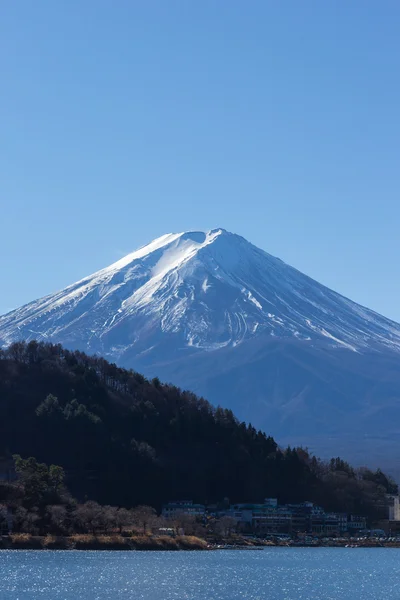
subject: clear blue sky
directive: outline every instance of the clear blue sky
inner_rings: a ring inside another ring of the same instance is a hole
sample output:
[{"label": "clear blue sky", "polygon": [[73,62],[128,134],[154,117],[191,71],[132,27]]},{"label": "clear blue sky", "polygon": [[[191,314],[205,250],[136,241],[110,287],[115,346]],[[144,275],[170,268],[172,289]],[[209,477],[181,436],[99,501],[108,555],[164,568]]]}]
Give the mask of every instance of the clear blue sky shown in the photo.
[{"label": "clear blue sky", "polygon": [[0,313],[60,288],[112,262],[165,232],[222,227],[237,233],[336,290],[392,318],[400,320],[400,77],[400,5],[398,0],[307,1],[246,0],[117,0],[23,0],[2,3],[0,19],[0,184],[1,278]]}]

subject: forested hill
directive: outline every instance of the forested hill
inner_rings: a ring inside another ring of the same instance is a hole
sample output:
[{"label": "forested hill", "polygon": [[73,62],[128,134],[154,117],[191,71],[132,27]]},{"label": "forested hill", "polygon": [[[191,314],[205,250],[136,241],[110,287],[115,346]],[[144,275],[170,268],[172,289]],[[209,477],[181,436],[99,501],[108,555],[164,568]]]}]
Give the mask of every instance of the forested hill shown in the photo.
[{"label": "forested hill", "polygon": [[17,453],[24,457],[33,456],[40,461],[61,465],[66,471],[68,486],[78,499],[94,499],[104,503],[129,506],[148,504],[158,507],[166,500],[181,498],[209,503],[228,498],[232,501],[260,501],[266,497],[277,497],[281,502],[316,501],[328,509],[372,514],[386,491],[393,491],[396,486],[379,471],[354,470],[339,458],[325,464],[303,450],[280,450],[272,438],[237,420],[231,411],[213,407],[205,400],[169,384],[161,384],[158,379],[148,381],[140,374],[122,369],[100,358],[66,350],[62,346],[33,342],[27,344],[19,342],[0,352],[0,457]]}]

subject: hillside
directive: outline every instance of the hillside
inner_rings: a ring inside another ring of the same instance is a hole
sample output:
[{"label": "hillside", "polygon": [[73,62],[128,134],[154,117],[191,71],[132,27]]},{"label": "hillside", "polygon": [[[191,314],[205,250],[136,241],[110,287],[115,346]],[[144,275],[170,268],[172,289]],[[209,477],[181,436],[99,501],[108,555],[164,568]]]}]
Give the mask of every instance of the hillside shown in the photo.
[{"label": "hillside", "polygon": [[227,496],[231,501],[260,500],[266,497],[276,497],[282,502],[315,501],[329,509],[350,512],[374,513],[385,492],[396,486],[380,472],[356,471],[339,459],[326,464],[302,451],[280,450],[273,439],[249,425],[239,422],[229,410],[213,407],[204,400],[170,385],[162,385],[158,379],[148,381],[140,374],[119,368],[98,357],[90,357],[80,352],[71,352],[58,345],[33,342],[17,343],[0,353],[0,455],[19,454],[24,457],[33,456],[40,461],[61,465],[66,471],[68,487],[78,499],[90,498],[109,504],[132,506],[143,503],[159,507],[162,502],[175,498],[187,498],[206,503],[220,501]]},{"label": "hillside", "polygon": [[30,303],[0,318],[0,347],[22,339],[61,343],[67,348],[100,355],[121,366],[141,371],[148,378],[157,376],[206,397],[212,402],[233,410],[240,419],[267,430],[284,443],[306,444],[325,457],[336,453],[339,446],[346,457],[358,464],[388,465],[393,471],[400,416],[400,325],[357,304],[320,284],[240,237],[220,228],[206,232],[190,232],[165,235],[113,264],[60,291]]}]

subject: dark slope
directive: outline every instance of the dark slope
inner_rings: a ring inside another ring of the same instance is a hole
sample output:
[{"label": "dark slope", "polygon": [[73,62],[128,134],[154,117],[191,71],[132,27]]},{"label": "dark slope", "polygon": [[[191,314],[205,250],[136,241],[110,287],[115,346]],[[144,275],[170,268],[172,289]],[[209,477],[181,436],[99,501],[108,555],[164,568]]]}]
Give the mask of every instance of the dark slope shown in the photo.
[{"label": "dark slope", "polygon": [[204,502],[214,502],[227,497],[232,501],[259,500],[269,496],[292,502],[310,500],[320,503],[328,509],[372,514],[386,489],[392,489],[393,485],[381,473],[355,472],[341,460],[325,465],[303,452],[279,450],[272,438],[237,420],[230,410],[214,409],[208,402],[173,386],[161,384],[158,379],[149,382],[140,374],[118,368],[102,359],[89,357],[82,353],[64,350],[61,346],[31,343],[17,344],[0,353],[0,456],[18,453],[26,457],[32,455],[42,462],[60,464],[66,470],[68,486],[79,499],[87,497],[106,503],[131,506],[140,503],[148,503],[159,507],[162,502],[174,498],[189,498]]}]

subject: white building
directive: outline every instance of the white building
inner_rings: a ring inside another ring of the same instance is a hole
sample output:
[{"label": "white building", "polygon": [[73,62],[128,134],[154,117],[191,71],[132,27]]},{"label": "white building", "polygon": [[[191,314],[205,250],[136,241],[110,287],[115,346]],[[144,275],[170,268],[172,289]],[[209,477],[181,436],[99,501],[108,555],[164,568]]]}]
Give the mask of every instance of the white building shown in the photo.
[{"label": "white building", "polygon": [[400,507],[399,496],[397,495],[387,494],[386,496],[388,508],[388,519],[391,521],[400,521]]},{"label": "white building", "polygon": [[205,515],[205,506],[201,504],[195,504],[191,501],[174,501],[163,505],[162,510],[162,515],[166,518],[173,518],[183,514],[192,516],[196,517]]}]

